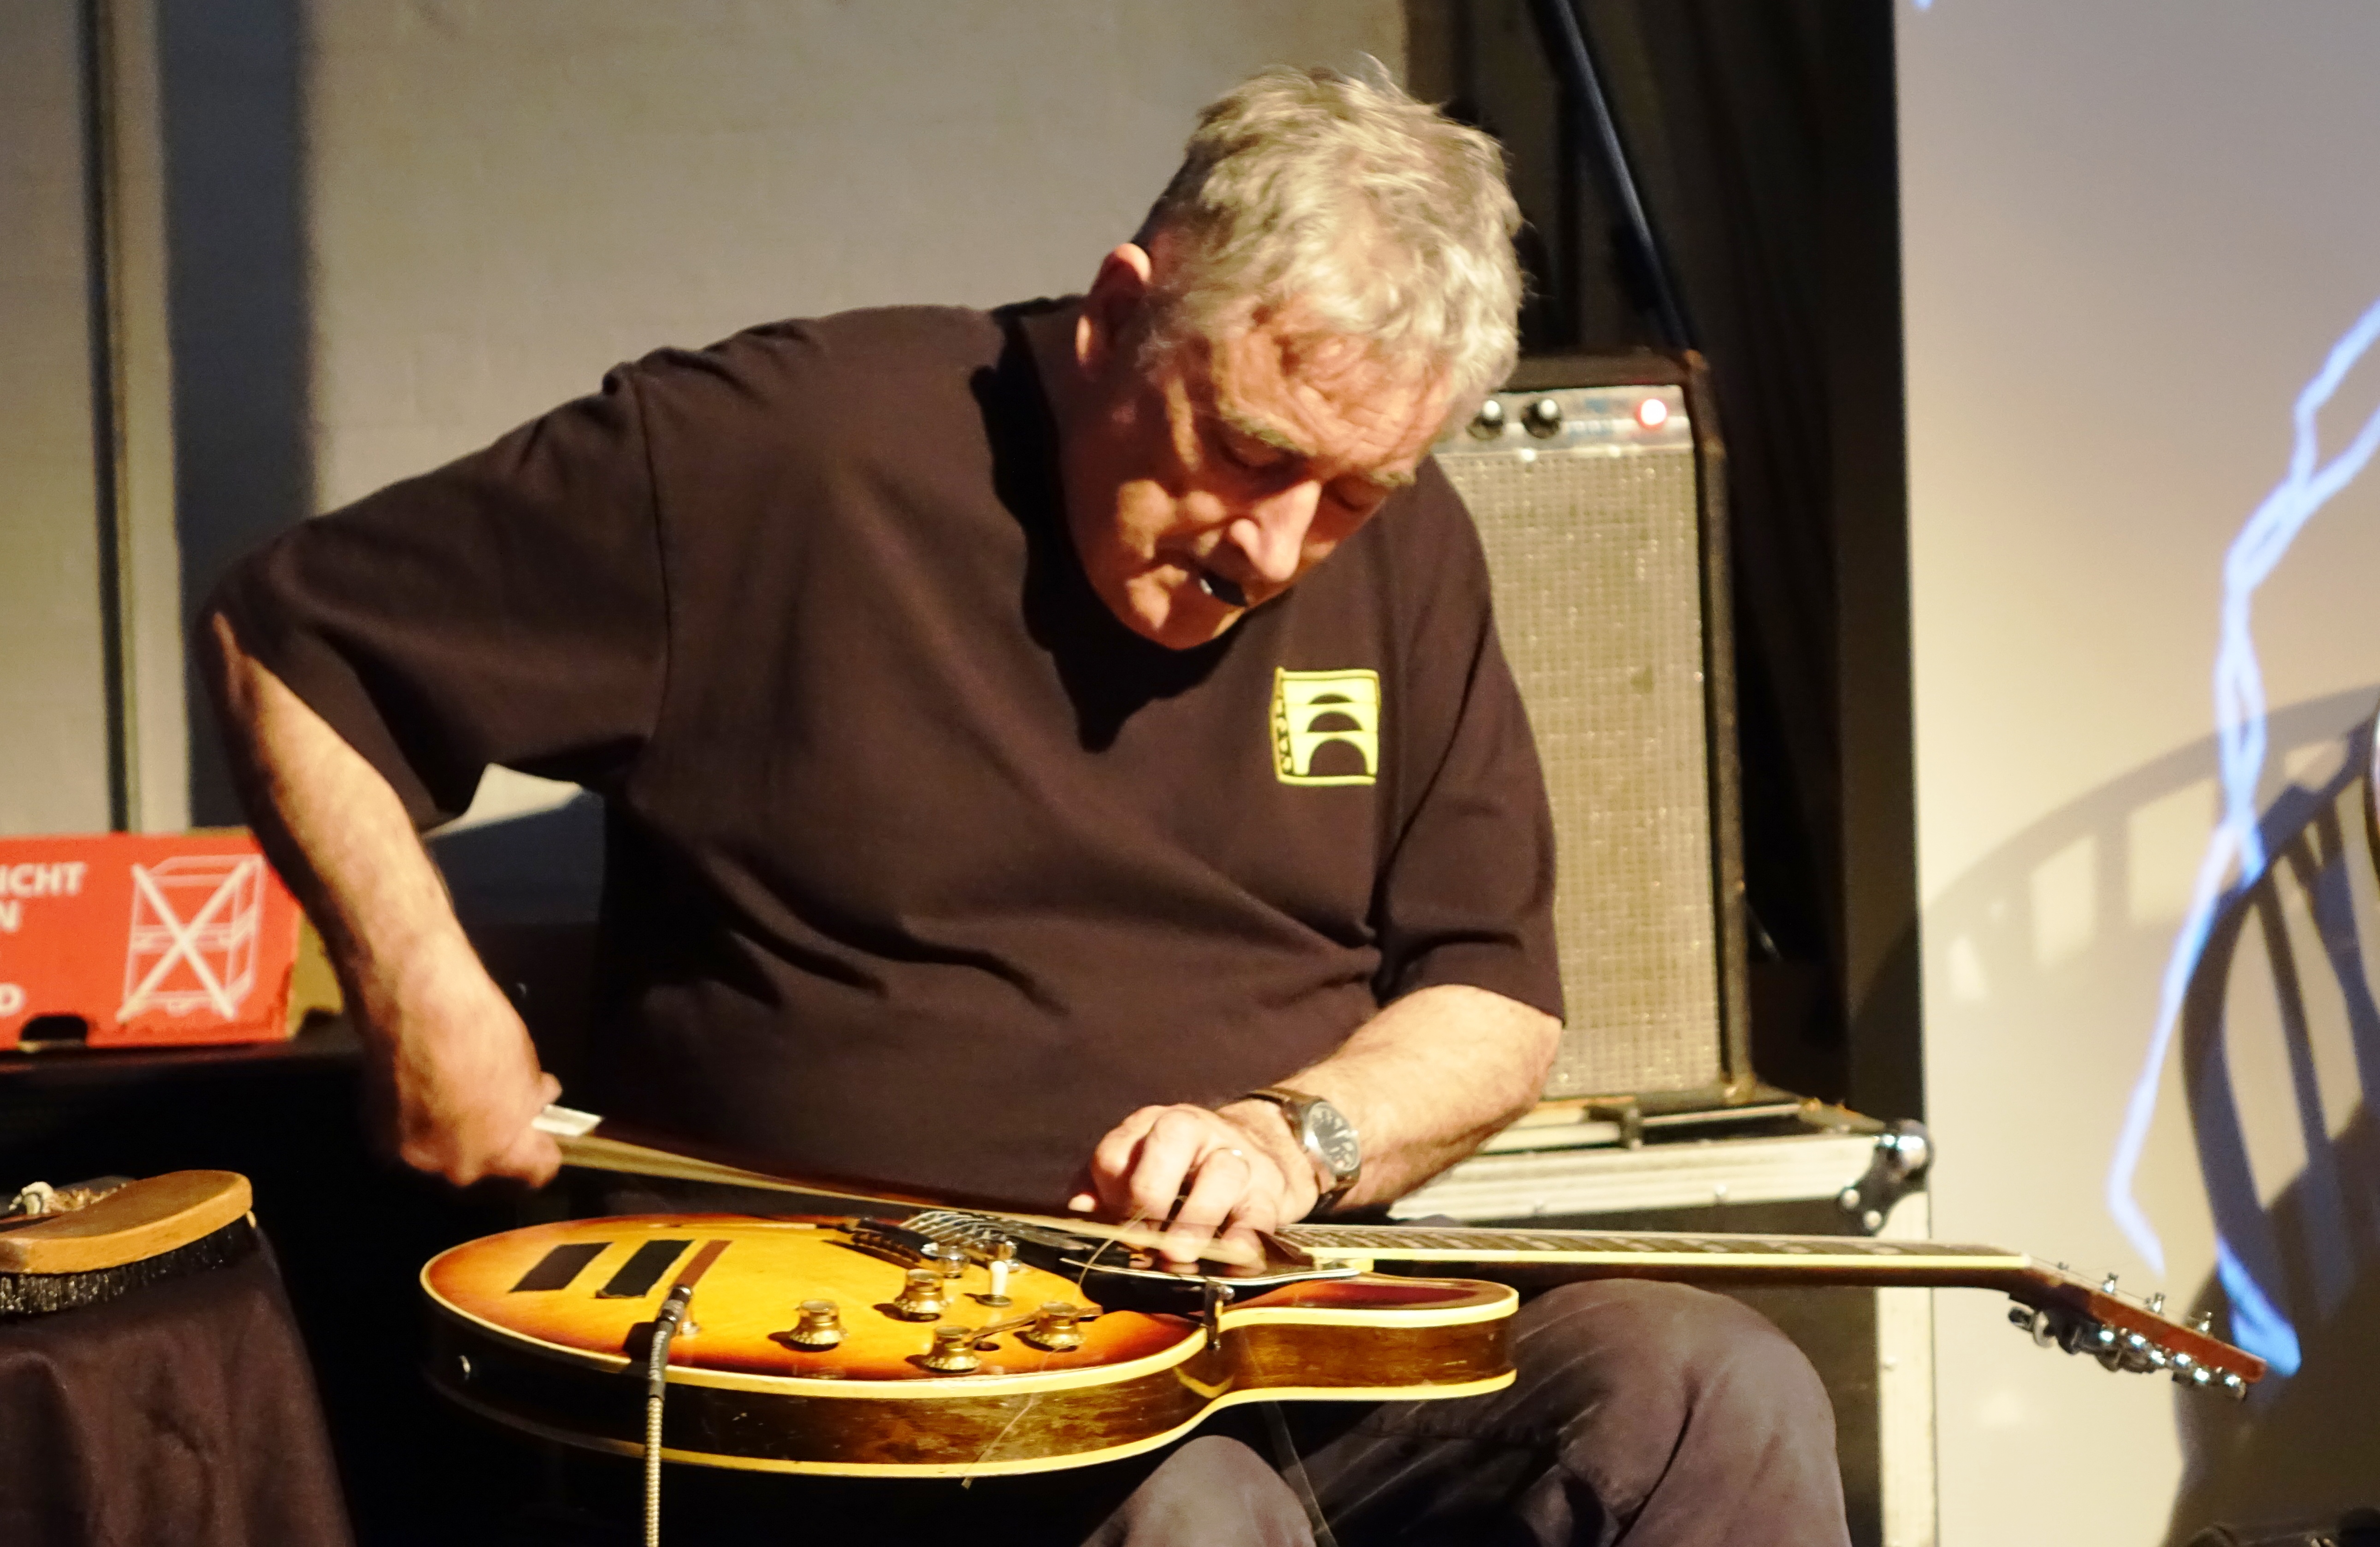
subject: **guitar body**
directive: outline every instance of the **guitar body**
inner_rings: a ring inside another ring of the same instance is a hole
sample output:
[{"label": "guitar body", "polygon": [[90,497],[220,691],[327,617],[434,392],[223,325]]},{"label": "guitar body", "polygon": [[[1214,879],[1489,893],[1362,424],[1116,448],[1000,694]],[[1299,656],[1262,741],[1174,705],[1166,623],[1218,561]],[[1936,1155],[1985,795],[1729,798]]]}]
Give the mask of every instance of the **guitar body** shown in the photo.
[{"label": "guitar body", "polygon": [[[965,1476],[1055,1469],[1124,1456],[1168,1443],[1219,1408],[1248,1399],[1409,1399],[1477,1395],[1508,1385],[1512,1288],[1482,1282],[1354,1275],[1255,1284],[1188,1310],[1102,1309],[1098,1301],[1164,1299],[1110,1277],[1015,1261],[999,1263],[1007,1304],[989,1304],[995,1269],[981,1251],[941,1259],[856,1220],[697,1215],[585,1220],[522,1229],[455,1247],[426,1264],[420,1280],[435,1311],[431,1379],[452,1400],[507,1426],[586,1447],[636,1455],[644,1438],[645,1360],[656,1312],[672,1286],[693,1280],[686,1323],[671,1348],[662,1452],[666,1459],[749,1469],[864,1476]],[[826,1348],[801,1344],[804,1302],[831,1301],[840,1341]],[[1052,1301],[1081,1309],[1078,1348],[1049,1335],[1035,1315]],[[965,1327],[964,1371],[929,1368],[938,1328]],[[900,1303],[910,1280],[929,1269],[944,1304],[921,1315]]]},{"label": "guitar body", "polygon": [[[1519,1297],[1502,1282],[1373,1275],[1375,1262],[1543,1280],[1630,1276],[1717,1285],[1786,1283],[1998,1289],[2019,1302],[2010,1318],[2040,1345],[2238,1399],[2265,1373],[2265,1361],[2145,1300],[1996,1247],[1874,1239],[1344,1225],[1291,1226],[1255,1247],[1213,1243],[1197,1271],[1174,1271],[1158,1259],[1151,1227],[947,1207],[835,1178],[788,1178],[615,1128],[596,1116],[552,1106],[540,1119],[570,1165],[910,1208],[895,1218],[766,1217],[742,1214],[638,1216],[539,1226],[457,1246],[427,1263],[420,1280],[435,1311],[431,1379],[447,1396],[499,1423],[585,1447],[645,1456],[649,1397],[661,1396],[661,1457],[735,1468],[858,1476],[971,1476],[1054,1469],[1122,1457],[1169,1443],[1219,1408],[1251,1399],[1406,1400],[1478,1396],[1511,1384],[1510,1322]],[[663,1307],[677,1327],[662,1383],[648,1371]]]}]

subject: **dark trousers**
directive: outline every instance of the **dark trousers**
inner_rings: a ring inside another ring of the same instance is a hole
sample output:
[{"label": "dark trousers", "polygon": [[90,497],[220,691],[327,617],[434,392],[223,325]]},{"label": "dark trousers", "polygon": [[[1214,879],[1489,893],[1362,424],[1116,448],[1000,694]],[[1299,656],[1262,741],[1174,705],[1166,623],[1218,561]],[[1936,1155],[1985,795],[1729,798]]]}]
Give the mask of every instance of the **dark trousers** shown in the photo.
[{"label": "dark trousers", "polygon": [[1840,1547],[1847,1540],[1829,1402],[1807,1360],[1765,1319],[1726,1298],[1668,1284],[1611,1280],[1556,1288],[1534,1299],[1517,1317],[1514,1385],[1482,1398],[1380,1405],[1301,1456],[1305,1490],[1276,1454],[1217,1435],[1176,1449],[1088,1539],[1093,1547],[1203,1547],[1232,1542],[1300,1547],[1322,1538],[1348,1547],[1378,1543],[1532,1547],[1686,1547],[1708,1544]]},{"label": "dark trousers", "polygon": [[1043,1547],[1366,1547],[1391,1542],[1415,1547],[1842,1547],[1847,1538],[1828,1398],[1802,1353],[1761,1316],[1723,1297],[1665,1283],[1608,1281],[1567,1286],[1536,1296],[1517,1314],[1514,1385],[1484,1397],[1379,1405],[1289,1403],[1227,1408],[1187,1441],[1149,1456],[1092,1468],[960,1483],[781,1478],[673,1468],[664,1496],[665,1541],[933,1541]]}]

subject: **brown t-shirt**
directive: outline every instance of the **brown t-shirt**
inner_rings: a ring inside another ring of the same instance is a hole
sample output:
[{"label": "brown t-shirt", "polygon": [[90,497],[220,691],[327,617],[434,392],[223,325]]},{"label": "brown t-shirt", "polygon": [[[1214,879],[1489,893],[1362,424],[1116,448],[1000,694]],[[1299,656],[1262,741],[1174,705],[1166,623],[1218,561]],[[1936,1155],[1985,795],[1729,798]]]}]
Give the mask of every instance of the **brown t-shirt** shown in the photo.
[{"label": "brown t-shirt", "polygon": [[287,532],[230,575],[217,594],[248,647],[386,775],[422,825],[459,813],[489,763],[585,782],[609,803],[598,1088],[565,1099],[806,1168],[1050,1204],[1114,1121],[1147,1103],[1224,1101],[1325,1056],[1382,1003],[1427,985],[1475,984],[1558,1014],[1548,819],[1526,721],[1491,628],[1485,565],[1466,513],[1435,465],[1298,586],[1207,647],[1173,653],[1130,633],[1097,599],[1073,554],[1056,490],[1054,428],[1013,313],[903,308],[761,327],[699,353],[658,353],[476,454]]}]

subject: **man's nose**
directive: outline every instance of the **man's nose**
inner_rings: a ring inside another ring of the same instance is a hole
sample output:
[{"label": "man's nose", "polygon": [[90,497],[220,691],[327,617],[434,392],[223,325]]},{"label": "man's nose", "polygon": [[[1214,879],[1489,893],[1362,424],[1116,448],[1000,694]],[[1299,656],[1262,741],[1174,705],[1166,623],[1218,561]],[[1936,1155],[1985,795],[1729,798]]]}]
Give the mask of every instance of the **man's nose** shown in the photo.
[{"label": "man's nose", "polygon": [[1295,578],[1305,540],[1317,511],[1320,489],[1318,482],[1308,479],[1281,489],[1256,503],[1232,524],[1231,534],[1258,575],[1270,584],[1284,585]]}]

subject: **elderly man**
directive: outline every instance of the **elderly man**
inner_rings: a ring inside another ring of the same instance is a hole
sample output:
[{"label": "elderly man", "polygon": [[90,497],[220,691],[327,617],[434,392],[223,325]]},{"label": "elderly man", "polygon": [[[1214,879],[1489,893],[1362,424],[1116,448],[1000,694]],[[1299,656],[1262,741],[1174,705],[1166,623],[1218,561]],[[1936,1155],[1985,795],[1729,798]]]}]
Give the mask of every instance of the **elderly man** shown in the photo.
[{"label": "elderly man", "polygon": [[[1548,819],[1524,713],[1496,644],[1477,538],[1427,450],[1512,365],[1517,219],[1494,143],[1377,83],[1285,69],[1258,76],[1210,107],[1140,234],[1107,255],[1084,296],[990,312],[900,308],[760,327],[698,354],[657,354],[480,453],[285,535],[227,580],[207,625],[226,728],[261,834],[325,933],[382,1078],[403,1157],[454,1180],[550,1178],[556,1153],[529,1119],[557,1091],[516,1015],[470,951],[415,830],[461,810],[488,763],[581,780],[609,803],[601,1022],[587,1105],[809,1169],[1170,1224],[1167,1252],[1405,1193],[1529,1105],[1558,1035]],[[1082,1537],[1045,1505],[1062,1482],[1107,1541],[1366,1539],[1836,1542],[1844,1533],[1824,1394],[1781,1337],[1727,1300],[1662,1285],[1557,1289],[1522,1312],[1519,1384],[1491,1398],[1299,1415],[1257,1446],[1210,1436],[1115,1479],[1062,1473],[1005,1526]]]}]

